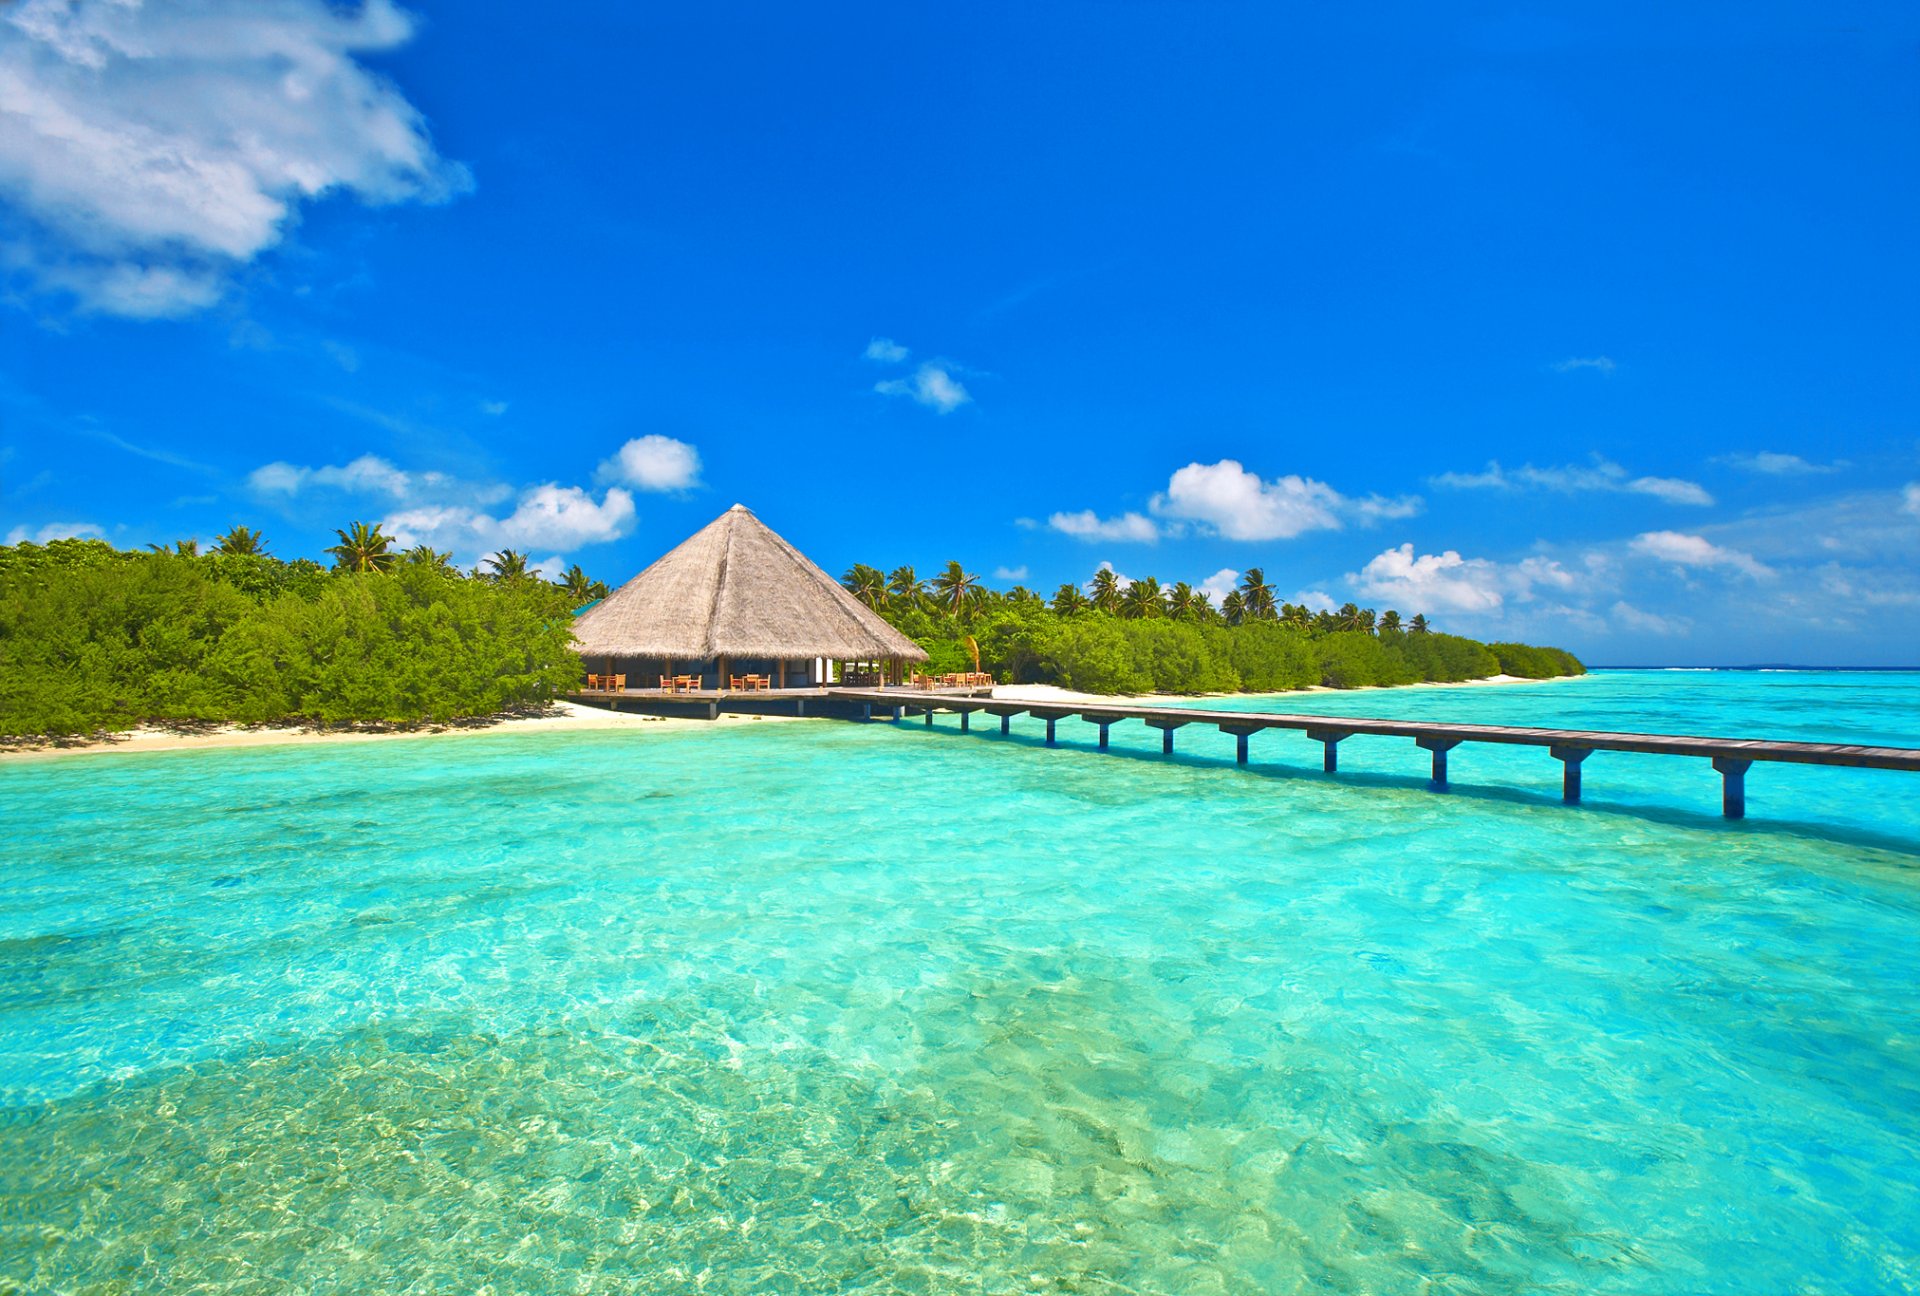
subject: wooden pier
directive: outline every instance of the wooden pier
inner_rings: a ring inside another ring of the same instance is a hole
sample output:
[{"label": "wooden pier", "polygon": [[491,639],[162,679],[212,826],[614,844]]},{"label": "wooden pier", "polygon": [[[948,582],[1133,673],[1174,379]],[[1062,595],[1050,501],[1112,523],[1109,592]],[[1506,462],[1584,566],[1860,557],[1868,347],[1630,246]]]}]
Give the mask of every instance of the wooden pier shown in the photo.
[{"label": "wooden pier", "polygon": [[1920,772],[1920,749],[1388,720],[1351,717],[1127,705],[1027,702],[972,696],[911,695],[900,689],[870,690],[829,688],[822,691],[836,714],[866,720],[923,715],[929,725],[935,711],[956,712],[965,731],[974,713],[998,717],[1002,734],[1008,733],[1014,716],[1029,715],[1045,722],[1047,743],[1055,743],[1057,722],[1074,718],[1099,727],[1098,746],[1105,750],[1111,725],[1134,719],[1162,733],[1162,752],[1173,754],[1175,730],[1191,725],[1213,726],[1236,737],[1237,761],[1247,764],[1251,735],[1270,730],[1296,730],[1323,747],[1323,769],[1337,773],[1339,743],[1354,736],[1406,738],[1431,754],[1431,786],[1444,791],[1448,781],[1448,753],[1461,743],[1479,742],[1544,748],[1563,768],[1563,801],[1575,805],[1582,797],[1582,764],[1595,750],[1685,756],[1708,760],[1722,779],[1723,815],[1732,820],[1745,817],[1745,774],[1756,761]]}]

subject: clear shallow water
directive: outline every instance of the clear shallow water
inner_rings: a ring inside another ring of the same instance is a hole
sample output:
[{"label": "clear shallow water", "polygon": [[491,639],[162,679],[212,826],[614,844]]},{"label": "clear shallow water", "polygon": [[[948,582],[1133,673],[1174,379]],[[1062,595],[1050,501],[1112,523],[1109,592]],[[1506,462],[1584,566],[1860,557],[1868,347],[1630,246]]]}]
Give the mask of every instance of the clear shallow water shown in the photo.
[{"label": "clear shallow water", "polygon": [[[0,1289],[667,1291],[1505,1292],[1898,1291],[1920,1284],[1919,778],[1755,769],[1748,826],[1717,821],[1717,781],[1685,760],[1595,756],[1586,773],[1594,808],[1560,809],[1553,761],[1457,749],[1455,795],[1427,794],[1412,744],[1348,742],[1339,780],[1314,773],[1316,745],[1256,736],[1253,771],[1231,769],[1231,739],[1186,729],[1170,764],[1149,732],[1117,727],[1112,756],[1089,752],[1093,729],[1062,726],[1063,749],[938,726],[752,725],[682,734],[539,735],[58,761],[0,767]],[[1794,676],[1819,702],[1739,676],[1602,676],[1558,685],[1287,698],[1284,709],[1895,741],[1920,702],[1915,678]]]}]

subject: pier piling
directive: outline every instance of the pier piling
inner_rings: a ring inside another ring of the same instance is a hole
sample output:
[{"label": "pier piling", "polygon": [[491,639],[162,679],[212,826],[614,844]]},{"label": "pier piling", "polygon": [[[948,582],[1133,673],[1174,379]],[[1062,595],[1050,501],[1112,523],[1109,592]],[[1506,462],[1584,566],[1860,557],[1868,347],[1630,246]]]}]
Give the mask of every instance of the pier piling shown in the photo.
[{"label": "pier piling", "polygon": [[[1013,714],[1035,715],[1046,721],[1046,745],[1057,746],[1057,720],[1076,716],[1099,727],[1101,749],[1107,748],[1110,726],[1132,718],[1161,731],[1163,755],[1175,752],[1173,729],[1190,724],[1209,724],[1236,737],[1236,763],[1249,764],[1251,734],[1272,730],[1297,730],[1323,746],[1323,769],[1338,773],[1338,744],[1352,736],[1411,738],[1432,756],[1432,785],[1437,792],[1449,787],[1448,753],[1461,742],[1544,748],[1563,765],[1562,800],[1570,806],[1581,802],[1583,763],[1596,751],[1707,758],[1723,779],[1722,812],[1728,820],[1746,817],[1745,775],[1755,761],[1835,767],[1920,772],[1920,748],[1892,747],[1668,734],[1561,729],[1169,707],[1119,703],[1080,710],[985,698],[975,694],[952,698],[918,696],[907,702],[894,690],[828,688],[820,692],[846,716],[869,721],[884,707],[899,724],[907,707],[926,713],[928,724],[935,709],[959,712],[963,732],[973,709],[999,716],[1002,735],[1008,735]],[[700,709],[710,714],[719,706],[712,703]]]},{"label": "pier piling", "polygon": [[1579,804],[1582,794],[1582,762],[1593,753],[1591,748],[1557,745],[1549,746],[1549,755],[1563,763],[1563,804]]},{"label": "pier piling", "polygon": [[1745,818],[1745,775],[1753,762],[1746,759],[1715,757],[1712,762],[1713,768],[1723,776],[1723,816],[1728,819],[1738,820]]},{"label": "pier piling", "polygon": [[1330,774],[1338,772],[1338,744],[1351,735],[1351,731],[1309,728],[1305,732],[1308,739],[1323,744],[1323,771]]},{"label": "pier piling", "polygon": [[1419,748],[1429,751],[1432,757],[1431,787],[1437,791],[1445,791],[1448,786],[1448,754],[1452,748],[1458,745],[1460,740],[1422,737],[1415,740]]}]

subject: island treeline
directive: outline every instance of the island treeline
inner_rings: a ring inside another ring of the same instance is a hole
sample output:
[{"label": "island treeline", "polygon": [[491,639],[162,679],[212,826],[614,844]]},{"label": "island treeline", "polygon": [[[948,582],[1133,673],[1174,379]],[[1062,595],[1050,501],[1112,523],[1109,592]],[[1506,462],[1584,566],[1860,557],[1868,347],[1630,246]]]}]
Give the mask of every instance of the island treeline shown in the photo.
[{"label": "island treeline", "polygon": [[[584,668],[571,644],[571,616],[607,589],[575,567],[556,583],[531,570],[525,555],[506,550],[468,574],[425,545],[402,552],[376,527],[355,522],[328,551],[333,564],[271,556],[257,532],[238,526],[205,553],[192,542],[127,552],[87,538],[0,547],[0,738],[84,734],[154,722],[358,724],[444,722],[535,707],[581,684]],[[982,668],[1007,682],[1044,682],[1093,693],[1278,691],[1320,684],[1343,688],[1479,678],[1503,672],[1537,678],[1583,672],[1580,662],[1563,650],[1479,641],[1433,631],[1426,618],[1348,606],[1320,612],[1276,600],[1257,568],[1215,607],[1204,592],[1147,578],[1127,583],[1104,569],[1084,589],[1063,584],[1050,601],[1023,587],[993,592],[956,562],[933,579],[857,565],[843,577],[848,589],[928,650],[933,673]]]},{"label": "island treeline", "polygon": [[1183,582],[1164,587],[1151,576],[1127,582],[1105,567],[1084,587],[1063,583],[1050,600],[1020,585],[1006,592],[993,591],[956,561],[928,580],[906,565],[891,571],[856,563],[841,579],[850,592],[928,650],[933,674],[972,669],[976,650],[980,667],[1005,681],[1049,683],[1084,692],[1108,694],[1284,691],[1318,685],[1344,688],[1477,679],[1503,673],[1530,678],[1583,674],[1585,667],[1566,650],[1513,643],[1488,643],[1434,631],[1424,613],[1408,616],[1356,606],[1317,611],[1278,599],[1259,568],[1249,569],[1216,608],[1209,594]]},{"label": "island treeline", "polygon": [[284,561],[266,554],[257,533],[238,527],[205,554],[189,541],[167,550],[124,552],[96,539],[0,547],[0,736],[68,735],[129,728],[144,722],[301,722],[319,725],[442,722],[545,704],[555,692],[578,686],[583,668],[570,646],[571,613],[584,599],[605,593],[576,568],[559,585],[538,577],[512,550],[495,556],[483,574],[461,574],[446,555],[424,547],[398,553],[380,529],[359,524],[340,533],[331,568],[307,559]]}]

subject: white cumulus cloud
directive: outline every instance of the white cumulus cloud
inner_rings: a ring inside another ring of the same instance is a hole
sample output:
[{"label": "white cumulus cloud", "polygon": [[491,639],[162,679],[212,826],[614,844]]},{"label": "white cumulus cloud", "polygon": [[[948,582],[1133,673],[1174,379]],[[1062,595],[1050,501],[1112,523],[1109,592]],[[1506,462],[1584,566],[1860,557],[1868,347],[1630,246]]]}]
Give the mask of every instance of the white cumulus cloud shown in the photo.
[{"label": "white cumulus cloud", "polygon": [[1629,547],[1632,552],[1686,569],[1703,568],[1732,570],[1756,580],[1775,576],[1774,570],[1744,551],[1716,545],[1701,536],[1665,530],[1640,534]]},{"label": "white cumulus cloud", "polygon": [[1412,543],[1406,543],[1373,557],[1357,576],[1350,576],[1364,594],[1390,603],[1430,611],[1490,612],[1501,607],[1504,601],[1500,566],[1485,559],[1467,559],[1454,550],[1416,556]]},{"label": "white cumulus cloud", "polygon": [[70,522],[52,522],[39,527],[17,526],[7,533],[5,543],[10,546],[29,542],[43,545],[59,539],[100,538],[105,534],[99,526],[90,523]]},{"label": "white cumulus cloud", "polygon": [[1904,488],[1902,495],[1902,510],[1914,516],[1920,516],[1920,482],[1907,484]]},{"label": "white cumulus cloud", "polygon": [[1216,607],[1222,602],[1226,596],[1237,588],[1241,573],[1237,570],[1229,568],[1222,568],[1204,580],[1196,583],[1195,588],[1209,596]]},{"label": "white cumulus cloud", "polygon": [[1161,516],[1197,522],[1232,540],[1288,539],[1309,531],[1340,529],[1348,518],[1367,524],[1386,518],[1408,517],[1420,509],[1418,497],[1387,498],[1376,495],[1360,498],[1347,497],[1326,483],[1299,475],[1288,475],[1267,481],[1230,458],[1209,464],[1191,463],[1172,474],[1166,491],[1152,498],[1151,510]]},{"label": "white cumulus cloud", "polygon": [[456,505],[425,506],[392,512],[379,523],[403,548],[422,543],[464,555],[491,554],[503,549],[564,551],[621,538],[630,531],[637,517],[632,494],[619,487],[609,488],[600,501],[580,487],[546,483],[523,491],[512,513],[500,518],[478,509]]},{"label": "white cumulus cloud", "polygon": [[1049,517],[1047,525],[1053,530],[1087,541],[1112,541],[1154,543],[1160,538],[1159,528],[1154,521],[1136,512],[1127,512],[1111,518],[1101,518],[1092,509],[1076,512],[1056,512]]},{"label": "white cumulus cloud", "polygon": [[598,476],[601,481],[614,481],[646,491],[671,491],[687,489],[697,483],[701,465],[699,454],[694,446],[663,435],[647,435],[627,441],[615,455],[600,466]]},{"label": "white cumulus cloud", "polygon": [[1017,566],[1001,566],[996,568],[994,572],[995,579],[1017,582],[1025,581],[1029,575],[1029,569],[1025,564]]},{"label": "white cumulus cloud", "polygon": [[438,157],[423,118],[392,83],[357,60],[391,51],[412,37],[413,20],[387,0],[369,0],[352,10],[318,0],[204,0],[191,4],[144,0],[25,0],[0,19],[0,190],[24,217],[0,252],[9,271],[37,289],[71,295],[83,309],[136,317],[175,317],[218,301],[233,270],[280,242],[302,202],[343,191],[371,203],[444,200],[471,187],[466,169]]},{"label": "white cumulus cloud", "polygon": [[971,394],[944,366],[932,363],[923,363],[911,378],[884,380],[875,384],[874,390],[883,395],[907,397],[944,415],[971,401]]},{"label": "white cumulus cloud", "polygon": [[865,359],[885,363],[898,363],[906,360],[910,354],[909,349],[889,338],[876,336],[870,340],[863,354]]}]

